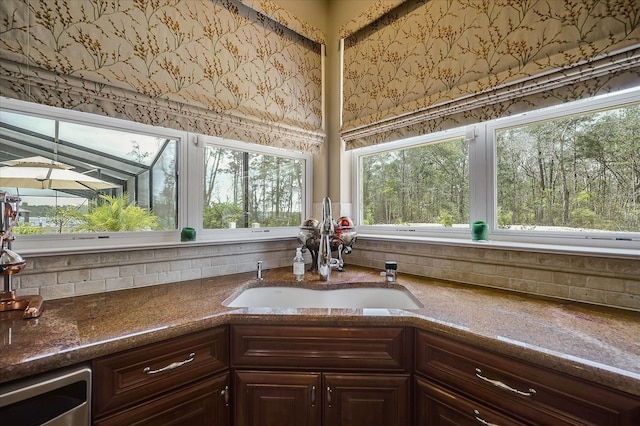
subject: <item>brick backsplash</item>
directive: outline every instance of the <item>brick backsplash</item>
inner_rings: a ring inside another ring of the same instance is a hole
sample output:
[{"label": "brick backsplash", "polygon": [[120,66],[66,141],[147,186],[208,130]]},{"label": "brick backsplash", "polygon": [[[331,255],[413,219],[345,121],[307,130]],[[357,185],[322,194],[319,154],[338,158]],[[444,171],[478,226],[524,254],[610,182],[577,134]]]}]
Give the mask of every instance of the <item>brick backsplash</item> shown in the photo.
[{"label": "brick backsplash", "polygon": [[[640,261],[636,259],[611,258],[581,255],[554,254],[508,249],[459,245],[448,245],[426,242],[393,241],[359,238],[352,253],[345,257],[345,263],[383,269],[385,260],[397,260],[399,272],[521,292],[640,311]],[[209,245],[190,245],[165,248],[73,255],[27,257],[27,269],[12,278],[17,295],[40,294],[45,300],[94,293],[254,271],[258,260],[262,261],[265,269],[290,266],[297,244],[295,239],[287,240]]]},{"label": "brick backsplash", "polygon": [[527,293],[640,311],[640,259],[611,258],[576,254],[544,253],[506,248],[448,245],[426,242],[393,241],[359,238],[352,253],[345,257],[345,263],[383,269],[385,260],[397,260],[399,272]]},{"label": "brick backsplash", "polygon": [[257,261],[262,261],[265,269],[287,266],[291,264],[297,244],[295,239],[287,240],[208,245],[189,245],[166,248],[85,254],[25,257],[28,265],[23,272],[13,277],[13,287],[19,296],[39,294],[46,300],[55,299],[79,295],[155,285],[253,271],[257,270]]}]

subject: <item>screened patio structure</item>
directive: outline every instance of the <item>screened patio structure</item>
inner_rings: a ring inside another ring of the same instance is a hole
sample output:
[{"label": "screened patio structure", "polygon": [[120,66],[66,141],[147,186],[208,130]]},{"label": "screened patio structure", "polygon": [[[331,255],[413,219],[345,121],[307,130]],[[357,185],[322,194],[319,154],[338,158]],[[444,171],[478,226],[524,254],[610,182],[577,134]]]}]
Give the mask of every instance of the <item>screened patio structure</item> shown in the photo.
[{"label": "screened patio structure", "polygon": [[[110,183],[115,188],[101,189],[98,193],[115,196],[126,193],[131,201],[143,208],[154,209],[154,195],[165,182],[172,179],[175,192],[175,140],[159,138],[135,133],[90,126],[0,111],[0,164],[6,167],[5,162],[37,156],[41,156],[67,165],[75,172]],[[71,197],[95,198],[98,192],[87,189],[62,189],[57,191]],[[0,184],[4,190],[13,193],[27,194],[33,192],[26,189],[7,187]],[[173,169],[167,167],[167,161],[173,164]]]}]

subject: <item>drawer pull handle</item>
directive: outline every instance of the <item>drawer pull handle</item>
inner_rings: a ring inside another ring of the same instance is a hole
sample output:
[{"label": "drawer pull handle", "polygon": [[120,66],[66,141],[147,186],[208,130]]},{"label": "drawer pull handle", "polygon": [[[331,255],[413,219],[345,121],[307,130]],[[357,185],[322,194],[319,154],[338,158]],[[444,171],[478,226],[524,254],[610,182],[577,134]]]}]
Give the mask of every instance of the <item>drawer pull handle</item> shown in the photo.
[{"label": "drawer pull handle", "polygon": [[191,362],[195,359],[195,353],[190,353],[187,359],[179,362],[175,362],[168,365],[162,368],[156,370],[152,370],[151,367],[145,367],[143,370],[144,373],[150,375],[172,370],[180,367]]},{"label": "drawer pull handle", "polygon": [[316,387],[314,384],[311,389],[311,405],[314,406],[315,406],[316,398]]},{"label": "drawer pull handle", "polygon": [[329,409],[330,408],[332,407],[332,391],[330,387],[327,387],[326,391],[327,391],[326,397]]},{"label": "drawer pull handle", "polygon": [[490,379],[482,375],[482,370],[476,367],[476,376],[481,379],[492,384],[493,385],[501,389],[523,396],[528,397],[533,397],[536,393],[535,389],[531,388],[526,392],[521,391],[517,389],[511,387],[500,381]]},{"label": "drawer pull handle", "polygon": [[229,398],[230,400],[229,391],[229,387],[228,385],[221,391],[221,395],[224,399],[225,406],[228,407],[229,405]]},{"label": "drawer pull handle", "polygon": [[476,420],[478,422],[486,426],[498,426],[497,424],[491,423],[487,421],[480,417],[480,415],[479,411],[474,409],[473,413]]}]

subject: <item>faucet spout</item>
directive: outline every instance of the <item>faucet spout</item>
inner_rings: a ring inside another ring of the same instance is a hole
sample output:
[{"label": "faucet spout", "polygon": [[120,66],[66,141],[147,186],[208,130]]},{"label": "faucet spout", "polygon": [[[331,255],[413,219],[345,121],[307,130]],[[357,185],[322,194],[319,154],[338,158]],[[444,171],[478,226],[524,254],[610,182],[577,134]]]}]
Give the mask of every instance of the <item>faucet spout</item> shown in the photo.
[{"label": "faucet spout", "polygon": [[331,243],[334,233],[334,228],[331,207],[331,201],[329,197],[324,197],[322,205],[322,213],[321,236],[319,244],[317,267],[321,280],[328,281],[330,277],[330,273],[332,265],[331,250]]}]

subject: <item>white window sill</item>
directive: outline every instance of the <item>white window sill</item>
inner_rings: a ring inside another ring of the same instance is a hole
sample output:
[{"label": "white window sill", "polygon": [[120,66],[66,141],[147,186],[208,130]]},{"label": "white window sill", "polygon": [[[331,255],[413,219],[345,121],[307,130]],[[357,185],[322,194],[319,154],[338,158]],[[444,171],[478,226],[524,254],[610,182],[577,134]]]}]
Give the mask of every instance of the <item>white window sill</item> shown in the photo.
[{"label": "white window sill", "polygon": [[297,232],[289,228],[254,228],[249,229],[236,229],[230,232],[205,231],[197,234],[195,241],[181,242],[180,237],[180,231],[164,232],[154,232],[150,235],[143,233],[127,233],[104,235],[76,235],[72,237],[67,233],[63,238],[59,235],[51,235],[41,236],[37,239],[29,239],[24,236],[18,236],[12,246],[12,250],[24,257],[42,257],[56,255],[67,255],[133,251],[155,249],[211,246],[253,242],[263,242],[294,239]]},{"label": "white window sill", "polygon": [[[570,255],[597,256],[612,258],[640,259],[640,241],[622,241],[602,240],[611,245],[615,243],[618,247],[604,247],[572,245],[568,244],[553,244],[537,242],[522,242],[523,237],[518,237],[518,241],[493,240],[490,236],[490,241],[474,241],[469,238],[422,236],[415,235],[411,236],[368,233],[358,234],[358,239],[365,239],[381,241],[390,241],[435,244],[451,246],[460,246],[478,248],[507,250]],[[353,248],[357,250],[357,241]]]}]

